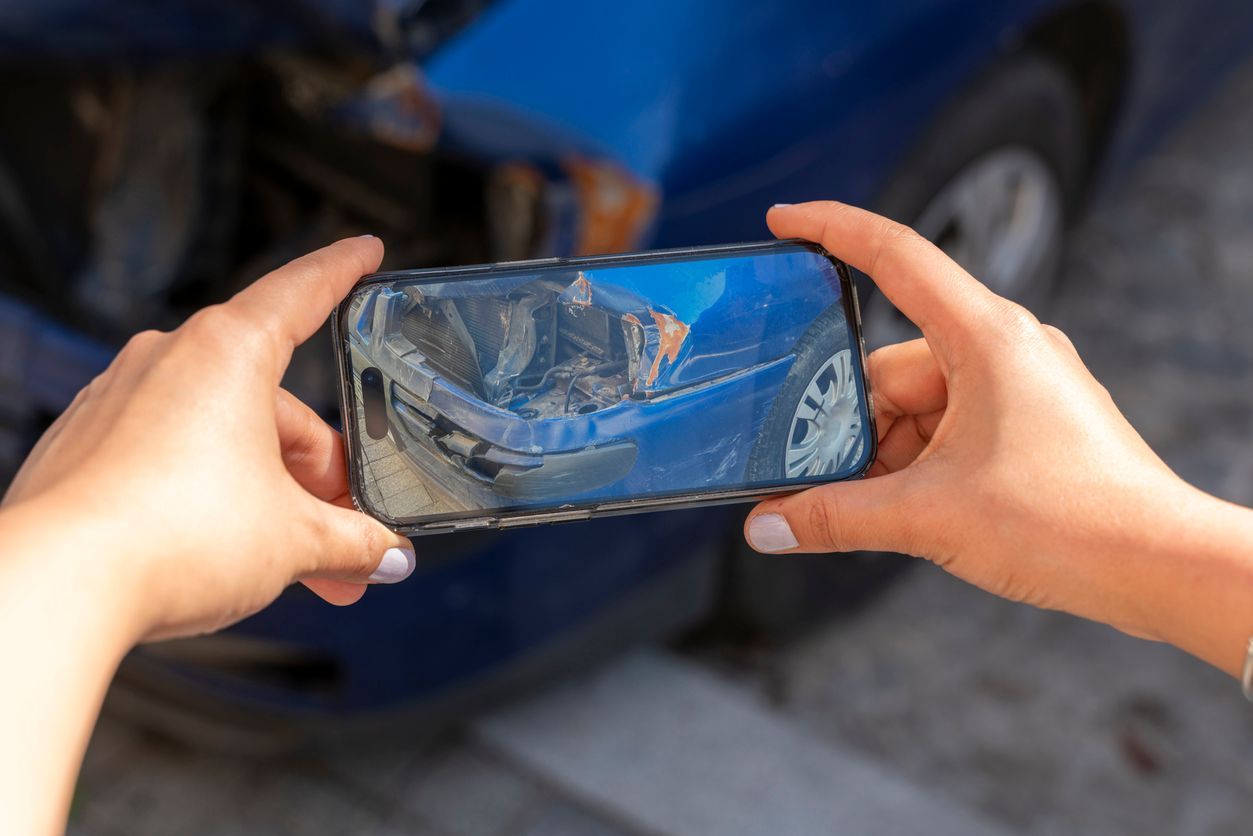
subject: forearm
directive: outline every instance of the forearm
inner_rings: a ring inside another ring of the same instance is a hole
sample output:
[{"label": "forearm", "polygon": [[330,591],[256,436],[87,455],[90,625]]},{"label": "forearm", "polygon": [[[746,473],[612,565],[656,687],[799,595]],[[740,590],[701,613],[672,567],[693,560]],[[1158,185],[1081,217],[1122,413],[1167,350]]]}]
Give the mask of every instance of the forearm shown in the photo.
[{"label": "forearm", "polygon": [[134,640],[136,626],[124,599],[136,579],[120,578],[108,559],[107,533],[55,516],[36,501],[0,510],[0,656],[4,661],[6,674],[0,700],[0,833],[54,833],[63,829],[78,769],[107,686],[120,660]]}]

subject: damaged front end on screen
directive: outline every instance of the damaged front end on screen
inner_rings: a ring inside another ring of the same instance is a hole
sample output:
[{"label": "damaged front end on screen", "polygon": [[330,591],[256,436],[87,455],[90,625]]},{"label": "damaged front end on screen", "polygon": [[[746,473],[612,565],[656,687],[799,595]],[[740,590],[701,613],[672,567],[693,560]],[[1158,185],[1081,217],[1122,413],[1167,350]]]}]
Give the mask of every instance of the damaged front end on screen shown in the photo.
[{"label": "damaged front end on screen", "polygon": [[[601,279],[591,268],[545,275],[523,275],[421,284],[386,283],[362,292],[347,310],[346,330],[354,368],[376,370],[388,420],[377,431],[448,496],[439,497],[444,506],[464,509],[599,495],[612,485],[657,484],[658,473],[699,482],[743,460],[741,439],[716,439],[703,457],[684,453],[712,443],[693,435],[692,410],[755,409],[761,387],[786,372],[786,359],[745,367],[719,362],[718,325],[710,324],[703,344],[691,317],[660,301],[655,288]],[[704,308],[721,299],[720,287]]]},{"label": "damaged front end on screen", "polygon": [[381,286],[359,300],[351,312],[350,339],[391,384],[386,401],[392,440],[426,470],[451,467],[495,495],[528,501],[580,494],[623,479],[635,466],[639,448],[628,432],[601,432],[597,418],[659,395],[682,358],[689,325],[625,288],[596,285],[581,271],[568,283],[551,280],[502,280],[499,296],[463,295],[457,282],[398,289]]}]

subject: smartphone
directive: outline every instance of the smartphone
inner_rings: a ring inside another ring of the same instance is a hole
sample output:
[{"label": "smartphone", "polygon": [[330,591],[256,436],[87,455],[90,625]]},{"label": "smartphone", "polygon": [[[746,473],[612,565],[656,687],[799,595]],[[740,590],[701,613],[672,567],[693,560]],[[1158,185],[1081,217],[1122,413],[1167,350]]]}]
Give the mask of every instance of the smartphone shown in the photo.
[{"label": "smartphone", "polygon": [[358,507],[398,531],[417,534],[577,520],[608,514],[690,507],[756,498],[863,475],[875,457],[876,438],[855,289],[846,266],[817,245],[799,240],[374,274],[363,279],[337,309],[333,318],[351,493]]}]

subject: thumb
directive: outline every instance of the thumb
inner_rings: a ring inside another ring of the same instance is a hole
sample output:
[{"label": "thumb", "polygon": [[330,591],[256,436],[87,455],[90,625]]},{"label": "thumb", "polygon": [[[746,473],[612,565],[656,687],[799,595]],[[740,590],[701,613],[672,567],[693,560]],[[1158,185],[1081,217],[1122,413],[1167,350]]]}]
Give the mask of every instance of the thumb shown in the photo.
[{"label": "thumb", "polygon": [[310,549],[311,557],[300,580],[312,578],[362,583],[397,583],[408,577],[416,566],[415,550],[408,539],[390,530],[376,520],[361,512],[316,500],[318,519],[314,527],[315,541]]},{"label": "thumb", "polygon": [[750,514],[745,524],[745,538],[755,550],[767,553],[806,552],[892,551],[909,553],[916,516],[906,493],[906,475],[897,473],[862,480],[824,485],[780,498],[763,501]]}]

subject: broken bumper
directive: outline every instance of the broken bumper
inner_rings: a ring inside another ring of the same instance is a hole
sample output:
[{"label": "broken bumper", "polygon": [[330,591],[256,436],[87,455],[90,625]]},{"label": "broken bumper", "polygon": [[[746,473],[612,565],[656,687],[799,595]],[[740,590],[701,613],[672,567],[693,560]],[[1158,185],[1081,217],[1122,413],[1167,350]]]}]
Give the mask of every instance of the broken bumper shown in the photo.
[{"label": "broken bumper", "polygon": [[489,489],[493,494],[525,502],[563,498],[588,492],[620,480],[633,469],[639,450],[634,442],[625,440],[568,451],[523,452],[502,447],[476,436],[465,428],[451,426],[443,416],[433,413],[430,407],[407,401],[403,391],[393,386],[389,415],[392,419],[392,435],[409,457],[425,470],[436,472],[449,468]]},{"label": "broken bumper", "polygon": [[[385,383],[389,431],[393,441],[412,463],[429,474],[461,503],[476,504],[475,488],[522,502],[538,502],[586,493],[621,480],[634,468],[639,449],[633,440],[619,439],[567,449],[541,449],[532,444],[522,451],[490,440],[469,428],[475,426],[501,429],[501,422],[527,424],[523,420],[487,405],[447,383],[440,375],[424,367],[412,344],[397,334],[368,345],[354,339],[351,344],[359,367],[374,366],[382,372]],[[467,484],[468,491],[456,491],[453,486]]]}]

